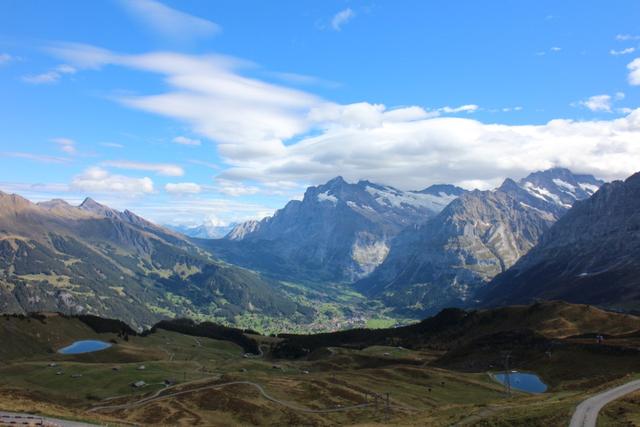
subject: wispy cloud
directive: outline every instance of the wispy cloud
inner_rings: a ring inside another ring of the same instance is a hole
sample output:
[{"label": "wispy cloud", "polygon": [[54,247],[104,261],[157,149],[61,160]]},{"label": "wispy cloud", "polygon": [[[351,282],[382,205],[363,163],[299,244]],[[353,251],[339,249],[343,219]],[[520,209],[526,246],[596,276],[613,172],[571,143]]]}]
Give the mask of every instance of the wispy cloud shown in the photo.
[{"label": "wispy cloud", "polygon": [[135,178],[119,175],[111,174],[106,170],[100,167],[90,167],[80,174],[75,176],[71,183],[71,188],[75,190],[84,191],[92,193],[117,193],[129,197],[137,197],[154,191],[153,182],[149,177]]},{"label": "wispy cloud", "polygon": [[102,146],[112,148],[124,148],[124,145],[119,143],[107,142],[103,142],[99,144]]},{"label": "wispy cloud", "polygon": [[447,106],[439,108],[438,111],[451,114],[452,113],[459,113],[463,112],[470,113],[477,111],[479,108],[479,106],[474,104],[465,104],[467,105],[462,105],[457,107],[453,107]]},{"label": "wispy cloud", "polygon": [[166,192],[173,194],[179,195],[190,194],[196,194],[202,192],[202,187],[198,184],[190,182],[184,182],[180,183],[167,183],[164,188]]},{"label": "wispy cloud", "polygon": [[34,84],[50,84],[57,83],[61,79],[63,75],[68,74],[74,74],[77,72],[77,68],[64,64],[58,66],[54,69],[41,74],[29,75],[22,76],[22,80],[27,83]]},{"label": "wispy cloud", "polygon": [[313,76],[295,73],[283,72],[274,72],[269,74],[273,75],[276,78],[284,82],[292,84],[297,85],[321,86],[329,88],[336,88],[340,86],[340,83],[328,80],[323,79]]},{"label": "wispy cloud", "polygon": [[331,20],[331,28],[335,31],[341,31],[342,27],[350,21],[355,17],[355,12],[350,8],[342,10],[335,14]]},{"label": "wispy cloud", "polygon": [[640,35],[624,34],[620,34],[616,35],[615,39],[619,41],[629,41],[640,40]]},{"label": "wispy cloud", "polygon": [[120,4],[137,19],[155,32],[176,40],[186,40],[194,38],[206,37],[214,35],[221,31],[221,27],[214,22],[179,11],[154,0],[121,0]]},{"label": "wispy cloud", "polygon": [[548,53],[546,52],[554,53],[558,53],[562,51],[562,48],[557,46],[554,46],[548,49],[548,51],[544,50],[543,50],[535,52],[535,55],[538,56],[544,56]]},{"label": "wispy cloud", "polygon": [[178,136],[172,139],[172,141],[177,144],[189,146],[200,146],[202,142],[198,139],[191,138],[183,136]]},{"label": "wispy cloud", "polygon": [[106,161],[101,163],[102,166],[115,168],[129,170],[133,170],[153,172],[165,176],[180,176],[184,175],[184,170],[179,166],[171,164],[157,163],[150,163],[136,162],[124,160],[119,161]]},{"label": "wispy cloud", "polygon": [[71,161],[69,158],[43,155],[25,152],[0,152],[0,157],[20,158],[39,162],[44,163],[52,163],[56,164],[67,163]]},{"label": "wispy cloud", "polygon": [[6,64],[10,62],[14,59],[10,54],[6,53],[0,53],[0,65],[2,65]]},{"label": "wispy cloud", "polygon": [[194,159],[190,159],[192,160],[189,160],[189,163],[210,168],[208,169],[218,170],[220,169],[220,165],[214,163],[201,160]]},{"label": "wispy cloud", "polygon": [[243,196],[255,194],[261,190],[255,186],[246,185],[240,182],[225,179],[221,178],[216,178],[214,189],[219,193],[235,197],[239,196]]},{"label": "wispy cloud", "polygon": [[58,145],[59,149],[64,152],[68,154],[75,154],[77,150],[76,149],[76,144],[74,140],[67,138],[63,138],[59,137],[57,138],[53,138],[51,141]]},{"label": "wispy cloud", "polygon": [[619,50],[612,49],[608,52],[612,55],[615,56],[625,55],[633,53],[636,49],[634,47],[630,47],[628,48],[627,48]]}]

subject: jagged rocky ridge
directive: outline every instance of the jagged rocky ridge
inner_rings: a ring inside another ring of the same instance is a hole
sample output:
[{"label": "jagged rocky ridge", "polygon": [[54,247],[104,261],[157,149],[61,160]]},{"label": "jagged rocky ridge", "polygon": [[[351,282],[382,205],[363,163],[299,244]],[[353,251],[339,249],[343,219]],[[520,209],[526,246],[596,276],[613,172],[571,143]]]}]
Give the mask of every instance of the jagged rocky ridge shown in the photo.
[{"label": "jagged rocky ridge", "polygon": [[356,288],[372,298],[379,298],[402,313],[413,317],[434,313],[447,306],[465,306],[471,303],[477,290],[498,274],[506,270],[535,245],[543,234],[563,215],[574,202],[591,196],[603,183],[589,175],[575,175],[565,169],[557,168],[532,174],[518,182],[508,179],[497,189],[492,191],[475,191],[464,194],[447,206],[440,214],[425,223],[408,228],[394,239],[387,258],[372,274],[356,283]]},{"label": "jagged rocky ridge", "polygon": [[499,305],[531,301],[537,299],[560,299],[571,302],[593,304],[613,309],[640,312],[640,172],[623,181],[616,181],[602,186],[598,192],[587,200],[578,202],[545,234],[537,245],[508,270],[495,278],[481,295],[485,305]]}]

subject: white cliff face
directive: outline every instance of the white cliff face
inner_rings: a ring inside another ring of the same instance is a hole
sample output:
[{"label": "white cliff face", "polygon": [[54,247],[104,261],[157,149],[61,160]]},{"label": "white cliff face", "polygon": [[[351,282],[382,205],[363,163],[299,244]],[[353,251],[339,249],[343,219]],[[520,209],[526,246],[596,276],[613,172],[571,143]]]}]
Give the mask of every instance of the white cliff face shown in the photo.
[{"label": "white cliff face", "polygon": [[435,312],[447,306],[462,306],[469,302],[472,295],[487,282],[513,265],[539,241],[544,232],[564,214],[575,201],[589,197],[593,188],[603,183],[590,176],[576,175],[565,169],[552,169],[535,173],[518,182],[508,180],[499,188],[493,191],[476,191],[465,194],[452,202],[436,217],[417,227],[408,229],[393,240],[386,259],[371,275],[355,284],[360,290],[374,297],[382,297],[390,305],[422,315]]},{"label": "white cliff face", "polygon": [[388,242],[383,240],[371,241],[363,240],[358,239],[352,246],[351,256],[353,260],[360,268],[364,276],[369,274],[378,266],[383,262],[387,255],[389,250]]}]

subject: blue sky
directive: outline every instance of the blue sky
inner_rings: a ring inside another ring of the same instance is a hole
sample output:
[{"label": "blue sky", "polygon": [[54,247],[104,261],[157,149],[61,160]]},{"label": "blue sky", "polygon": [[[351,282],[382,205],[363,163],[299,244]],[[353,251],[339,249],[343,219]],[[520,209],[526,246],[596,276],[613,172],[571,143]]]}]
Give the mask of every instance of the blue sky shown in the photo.
[{"label": "blue sky", "polygon": [[60,197],[76,203],[87,195],[118,208],[129,208],[161,223],[196,223],[206,219],[224,223],[268,214],[293,197],[300,197],[306,185],[317,184],[339,174],[350,180],[367,179],[411,190],[446,181],[468,187],[492,188],[507,176],[516,178],[538,169],[561,165],[607,179],[620,179],[639,169],[640,159],[640,58],[640,4],[636,1],[504,1],[404,2],[382,1],[165,1],[143,0],[63,1],[7,0],[0,2],[0,189],[38,200]]}]

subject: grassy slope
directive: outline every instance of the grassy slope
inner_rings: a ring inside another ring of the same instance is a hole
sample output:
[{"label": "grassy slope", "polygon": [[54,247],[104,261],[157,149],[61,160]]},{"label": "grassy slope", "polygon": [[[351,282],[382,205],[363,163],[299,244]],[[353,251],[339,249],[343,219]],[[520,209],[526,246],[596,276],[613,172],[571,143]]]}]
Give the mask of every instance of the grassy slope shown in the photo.
[{"label": "grassy slope", "polygon": [[[105,421],[119,419],[137,423],[190,425],[289,424],[325,425],[387,422],[404,425],[448,425],[464,420],[480,425],[561,425],[567,421],[575,404],[588,394],[624,380],[624,373],[640,370],[639,357],[622,357],[608,347],[636,346],[637,337],[610,339],[594,353],[586,347],[593,341],[586,338],[561,339],[568,344],[554,350],[549,360],[532,360],[530,368],[542,374],[552,387],[550,392],[540,396],[517,394],[506,400],[501,387],[483,372],[469,373],[432,366],[443,354],[443,350],[419,349],[412,350],[386,346],[370,346],[363,349],[341,348],[318,350],[311,357],[295,360],[274,360],[267,349],[282,339],[252,336],[263,344],[267,357],[243,357],[241,348],[228,342],[188,336],[162,330],[144,337],[131,336],[127,342],[110,333],[97,334],[77,319],[52,316],[41,322],[34,319],[0,318],[0,341],[16,343],[15,350],[0,352],[0,408],[11,410],[32,411],[75,418]],[[393,406],[387,416],[382,406],[329,414],[305,414],[268,401],[253,388],[242,384],[221,389],[194,392],[175,398],[149,403],[132,409],[100,413],[86,413],[85,409],[95,404],[130,402],[160,390],[164,378],[178,382],[173,391],[184,390],[203,385],[247,380],[259,383],[273,396],[300,406],[315,408],[347,406],[364,402],[367,393],[390,393]],[[66,356],[49,352],[74,340],[86,338],[115,339],[118,343],[111,349],[87,355]],[[613,330],[627,330],[626,318],[612,316],[607,327]],[[587,318],[584,324],[561,329],[562,334],[577,327],[581,331],[591,325]],[[150,384],[142,389],[134,389],[129,384],[139,379]],[[564,305],[555,312],[576,313]],[[488,328],[486,321],[477,323],[477,328]],[[54,368],[46,367],[52,360],[59,365]],[[513,313],[523,314],[522,308],[514,308]],[[143,371],[136,369],[141,363],[147,368]],[[576,379],[575,372],[584,374]],[[60,369],[65,375],[55,375]],[[78,372],[82,377],[72,378]]]}]

